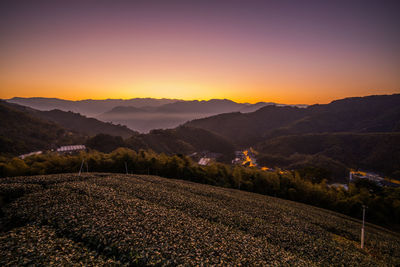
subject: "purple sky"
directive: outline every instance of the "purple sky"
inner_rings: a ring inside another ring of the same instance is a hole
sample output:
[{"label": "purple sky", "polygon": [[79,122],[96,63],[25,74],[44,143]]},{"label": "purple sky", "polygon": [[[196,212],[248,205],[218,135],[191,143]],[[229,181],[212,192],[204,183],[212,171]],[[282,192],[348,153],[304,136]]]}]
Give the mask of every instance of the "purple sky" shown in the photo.
[{"label": "purple sky", "polygon": [[0,97],[25,96],[47,96],[73,99],[92,98],[168,97],[190,99],[229,98],[241,101],[277,101],[289,103],[320,103],[347,96],[400,92],[400,1],[160,1],[35,1],[13,1],[0,2],[0,73]]}]

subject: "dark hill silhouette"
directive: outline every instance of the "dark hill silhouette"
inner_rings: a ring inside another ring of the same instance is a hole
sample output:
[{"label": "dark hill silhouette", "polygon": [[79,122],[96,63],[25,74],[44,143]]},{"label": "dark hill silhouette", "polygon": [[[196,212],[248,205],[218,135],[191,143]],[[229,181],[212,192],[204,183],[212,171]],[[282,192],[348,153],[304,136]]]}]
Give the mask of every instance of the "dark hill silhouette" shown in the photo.
[{"label": "dark hill silhouette", "polygon": [[194,127],[205,129],[218,134],[227,138],[233,142],[242,145],[249,145],[254,144],[262,140],[263,134],[270,130],[285,126],[295,121],[304,117],[307,112],[305,109],[293,107],[288,107],[266,106],[254,112],[245,114],[239,112],[223,114],[203,119],[196,120],[186,123],[185,126]]},{"label": "dark hill silhouette", "polygon": [[224,138],[202,129],[183,127],[167,130],[154,130],[147,134],[139,134],[123,126],[106,123],[71,112],[66,112],[58,110],[44,111],[40,111],[19,105],[0,101],[0,108],[1,127],[0,136],[1,153],[5,153],[15,155],[31,152],[37,150],[42,150],[53,149],[65,144],[84,143],[86,138],[94,136],[87,141],[88,146],[101,151],[105,151],[109,152],[119,147],[130,147],[137,150],[142,149],[151,149],[157,152],[171,154],[179,153],[186,154],[205,150],[222,153],[226,158],[230,158],[233,154],[234,148],[232,144]]},{"label": "dark hill silhouette", "polygon": [[249,114],[235,113],[223,114],[193,121],[186,123],[185,126],[201,128],[225,137],[233,143],[244,148],[252,145],[260,153],[258,157],[259,164],[271,167],[277,166],[289,169],[300,169],[313,166],[311,173],[314,178],[318,176],[322,178],[344,179],[349,168],[360,168],[381,173],[393,177],[400,177],[399,149],[400,145],[400,94],[386,95],[340,99],[324,105],[314,105],[306,108],[267,106]]},{"label": "dark hill silhouette", "polygon": [[308,114],[300,120],[277,131],[272,135],[282,135],[303,133],[342,132],[393,132],[400,131],[400,94],[394,95],[369,96],[365,97],[349,98],[334,101],[326,105],[314,105],[307,108]]},{"label": "dark hill silhouette", "polygon": [[32,108],[6,102],[3,102],[4,104],[24,112],[28,113],[33,116],[47,121],[55,123],[67,130],[83,135],[92,136],[101,133],[107,134],[115,136],[121,136],[125,138],[129,137],[137,133],[131,130],[125,126],[119,125],[115,125],[110,123],[106,123],[93,118],[88,118],[80,114],[72,112],[67,112],[59,110],[43,111],[36,110]]},{"label": "dark hill silhouette", "polygon": [[7,100],[7,102],[14,103],[30,107],[39,110],[49,110],[58,109],[64,111],[71,111],[79,113],[91,117],[96,116],[110,110],[115,107],[120,106],[130,106],[139,107],[154,106],[158,106],[179,101],[175,99],[161,99],[147,98],[119,99],[91,100],[91,99],[74,101],[70,100],[66,100],[55,98],[49,98],[39,97],[27,98],[15,97]]},{"label": "dark hill silhouette", "polygon": [[[135,113],[146,112],[146,109],[139,108],[132,106],[119,106],[115,107],[109,111],[103,114],[103,115],[106,114],[123,113]],[[147,109],[149,108],[148,106]]]},{"label": "dark hill silhouette", "polygon": [[240,111],[242,113],[246,113],[255,112],[257,110],[266,106],[272,105],[276,105],[275,103],[271,102],[260,102],[241,108]]},{"label": "dark hill silhouette", "polygon": [[393,132],[400,131],[400,94],[390,95],[372,96],[356,98],[350,98],[334,101],[332,103],[324,105],[314,105],[306,108],[268,106],[261,108],[255,112],[246,114],[238,113],[223,114],[202,119],[192,121],[185,124],[186,126],[202,128],[211,131],[227,138],[238,144],[245,145],[249,145],[268,138],[286,135],[310,133],[337,132]]},{"label": "dark hill silhouette", "polygon": [[224,113],[228,112],[237,111],[247,106],[249,104],[240,104],[226,99],[220,100],[222,99],[212,99],[207,101],[196,101],[198,100],[191,101],[177,102],[169,104],[166,104],[157,108],[157,112],[180,113],[192,113],[209,114],[214,113],[212,114]]},{"label": "dark hill silhouette", "polygon": [[174,129],[158,130],[153,130],[149,133],[136,135],[124,140],[120,137],[117,137],[104,134],[100,134],[88,139],[87,144],[88,147],[102,152],[110,152],[120,147],[127,147],[138,151],[142,149],[145,150],[151,150],[158,153],[173,154],[182,154],[187,155],[196,152],[208,151],[221,154],[220,160],[227,162],[230,162],[234,154],[233,153],[235,149],[231,143],[224,138],[202,129],[185,127],[178,127]]},{"label": "dark hill silhouette", "polygon": [[3,101],[0,101],[0,153],[14,155],[40,150],[56,148],[57,146],[79,142],[83,142],[83,137],[68,131],[56,124],[37,117],[32,114],[19,109]]},{"label": "dark hill silhouette", "polygon": [[[373,171],[394,177],[400,177],[400,132],[389,132],[387,133],[326,133],[293,135],[276,137],[257,144],[256,150],[260,152],[259,159],[260,164],[272,167],[277,166],[289,169],[296,169],[312,165],[322,167],[335,172],[324,176],[325,178],[334,177],[341,177],[345,178],[347,174],[346,168],[361,169]],[[319,162],[314,161],[319,158]]]},{"label": "dark hill silhouette", "polygon": [[116,136],[120,136],[124,138],[127,138],[133,135],[137,134],[137,132],[133,131],[125,126],[121,125],[116,125],[109,123],[103,122],[93,118],[88,118],[77,113],[71,112],[72,111],[67,112],[59,110],[53,110],[49,111],[41,111],[37,113],[39,117],[55,122],[67,129],[84,134],[89,136],[93,136],[97,134],[102,133],[111,135]]},{"label": "dark hill silhouette", "polygon": [[153,130],[147,134],[136,135],[126,140],[127,147],[137,150],[142,149],[150,149],[158,153],[177,154],[190,154],[194,152],[205,151],[215,152],[223,154],[223,159],[230,160],[233,156],[235,148],[233,144],[224,138],[203,129],[184,127],[178,127],[174,129],[158,130]]}]

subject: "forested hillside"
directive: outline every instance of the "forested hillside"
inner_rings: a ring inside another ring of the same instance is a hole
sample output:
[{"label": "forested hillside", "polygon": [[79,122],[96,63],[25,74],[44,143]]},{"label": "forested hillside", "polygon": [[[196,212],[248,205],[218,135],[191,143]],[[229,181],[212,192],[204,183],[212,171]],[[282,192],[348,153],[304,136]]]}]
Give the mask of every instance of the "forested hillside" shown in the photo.
[{"label": "forested hillside", "polygon": [[305,108],[289,107],[267,106],[254,112],[245,114],[240,112],[223,114],[202,119],[190,121],[184,125],[190,127],[201,128],[216,133],[229,139],[234,143],[244,146],[252,145],[262,140],[264,135],[267,131],[279,128],[287,125],[304,117],[307,112]]},{"label": "forested hillside", "polygon": [[146,150],[150,149],[158,153],[177,154],[182,154],[187,155],[195,152],[204,151],[209,151],[221,153],[221,159],[230,162],[233,156],[234,148],[233,144],[222,137],[202,129],[186,127],[178,127],[174,129],[160,130],[153,130],[147,134],[138,134],[124,140],[122,138],[114,137],[107,135],[98,135],[92,138],[87,141],[87,146],[102,152],[110,152],[119,147],[127,147],[136,150],[144,149]]},{"label": "forested hillside", "polygon": [[334,180],[346,178],[349,168],[360,168],[381,173],[396,178],[400,177],[399,151],[400,135],[400,94],[350,98],[337,100],[325,105],[315,105],[304,108],[268,106],[249,114],[235,113],[224,114],[189,122],[184,126],[205,129],[222,136],[238,146],[244,148],[252,146],[259,152],[258,159],[260,164],[270,167],[281,167],[291,169],[313,168],[314,175],[318,176],[317,180],[323,177]]},{"label": "forested hillside", "polygon": [[12,155],[17,155],[39,150],[43,150],[54,149],[61,145],[85,143],[87,137],[102,133],[117,136],[129,137],[137,133],[124,126],[105,123],[92,118],[88,118],[76,113],[57,110],[47,111],[40,111],[26,107],[1,101],[0,104],[0,153]]},{"label": "forested hillside", "polygon": [[325,105],[315,105],[304,108],[289,107],[267,106],[249,114],[236,113],[224,114],[202,119],[192,121],[185,124],[186,126],[202,128],[211,131],[227,138],[238,144],[251,145],[266,138],[286,135],[310,133],[339,132],[400,132],[400,94],[394,95],[383,95],[341,99]]},{"label": "forested hillside", "polygon": [[[400,177],[400,133],[324,133],[322,134],[309,134],[284,136],[268,139],[267,141],[259,143],[256,148],[260,153],[259,158],[260,163],[278,166],[290,169],[305,167],[308,165],[323,167],[328,170],[334,171],[336,166],[338,172],[336,176],[346,177],[346,172],[344,167],[356,169],[358,168],[380,172],[393,177]],[[325,173],[326,178],[336,173],[329,174]],[[319,157],[320,162],[316,161]]]},{"label": "forested hillside", "polygon": [[83,141],[82,136],[70,132],[55,123],[43,120],[28,113],[15,108],[7,103],[0,101],[0,153],[5,154],[16,155],[33,151],[57,148],[58,145],[69,144],[75,142]]},{"label": "forested hillside", "polygon": [[117,125],[100,121],[94,118],[88,118],[77,113],[61,111],[62,110],[52,110],[50,111],[42,111],[37,113],[39,117],[52,121],[64,127],[64,128],[90,136],[93,136],[100,133],[107,134],[115,136],[120,136],[124,138],[130,137],[138,133],[122,125]]},{"label": "forested hillside", "polygon": [[[42,137],[32,143],[32,137],[36,134],[28,134],[35,126],[25,131],[21,129],[22,125],[17,123],[18,119],[5,119],[13,121],[8,126],[10,134],[3,134],[4,151],[15,155],[40,149],[46,149],[57,144],[68,143],[73,140],[79,140],[90,148],[105,152],[110,152],[119,147],[127,147],[135,150],[150,149],[158,153],[177,154],[191,154],[195,152],[207,151],[221,153],[219,160],[227,163],[232,160],[234,151],[252,147],[258,152],[256,156],[260,166],[273,167],[298,170],[316,182],[326,178],[330,181],[345,181],[350,168],[367,170],[394,178],[399,178],[400,170],[399,158],[400,128],[400,94],[341,99],[325,105],[314,105],[307,108],[268,106],[251,113],[228,113],[192,121],[174,129],[151,130],[148,134],[139,134],[123,126],[105,123],[70,112],[56,110],[50,111],[39,111],[29,108],[12,104],[2,103],[28,116],[33,116],[41,121],[45,120],[53,126],[55,121],[60,131],[69,132],[67,140],[62,134],[44,139],[50,142],[44,142]],[[177,104],[169,104],[160,107],[194,107],[185,102]],[[197,108],[203,105],[213,105],[215,101],[198,102]],[[70,139],[74,134],[88,137],[88,139]],[[223,101],[223,105],[232,106],[235,102]],[[12,132],[15,132],[18,140],[14,142]],[[124,108],[129,114],[133,109]],[[40,129],[34,132],[40,133]]]},{"label": "forested hillside", "polygon": [[110,123],[103,122],[93,118],[89,118],[80,114],[69,111],[68,112],[56,109],[47,111],[42,111],[38,110],[28,107],[10,103],[4,101],[3,104],[26,113],[30,114],[32,116],[48,121],[53,122],[70,131],[84,135],[91,136],[102,133],[105,134],[109,134],[115,136],[121,136],[125,138],[129,137],[137,133],[135,132],[125,126],[121,125],[117,125]]}]

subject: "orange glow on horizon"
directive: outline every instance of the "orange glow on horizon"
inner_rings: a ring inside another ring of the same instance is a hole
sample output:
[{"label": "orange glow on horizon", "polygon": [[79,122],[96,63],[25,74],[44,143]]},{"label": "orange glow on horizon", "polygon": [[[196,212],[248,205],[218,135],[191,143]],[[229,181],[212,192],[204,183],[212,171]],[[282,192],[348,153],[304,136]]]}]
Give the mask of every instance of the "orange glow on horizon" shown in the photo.
[{"label": "orange glow on horizon", "polygon": [[135,1],[108,1],[96,8],[80,3],[36,3],[32,5],[19,5],[10,1],[0,12],[4,20],[0,27],[2,38],[0,45],[0,98],[25,97],[53,97],[73,100],[119,98],[125,99],[149,97],[189,100],[228,99],[238,102],[272,102],[288,104],[322,104],[346,97],[400,93],[400,59],[398,51],[399,39],[394,38],[398,32],[396,9],[384,6],[385,13],[371,7],[338,3],[339,9],[333,9],[321,2],[307,8],[301,3],[288,5],[277,2],[257,1],[253,3],[227,4],[222,1],[201,1],[197,3],[140,4]]},{"label": "orange glow on horizon", "polygon": [[[192,100],[205,101],[213,99],[228,99],[240,103],[272,102],[286,104],[323,104],[330,103],[331,101],[348,97],[354,97],[365,96],[375,94],[391,94],[400,93],[400,90],[360,90],[356,93],[351,94],[344,92],[334,95],[330,95],[326,93],[314,93],[310,91],[296,94],[297,90],[291,93],[287,93],[279,90],[262,90],[257,94],[245,94],[245,92],[251,91],[255,91],[243,85],[243,91],[239,88],[229,91],[229,89],[221,90],[207,90],[208,87],[194,86],[188,86],[184,87],[176,86],[176,91],[172,85],[163,87],[159,85],[144,87],[144,90],[134,87],[125,89],[121,88],[105,88],[85,87],[77,85],[61,85],[24,86],[19,87],[15,86],[7,86],[2,83],[0,89],[0,99],[8,99],[14,97],[37,97],[56,98],[75,101],[89,99],[97,100],[110,99],[154,98],[158,99],[165,98],[190,101]],[[168,88],[159,90],[154,88]],[[11,90],[3,89],[5,88],[12,88]],[[210,86],[209,88],[215,88],[215,86]]]}]

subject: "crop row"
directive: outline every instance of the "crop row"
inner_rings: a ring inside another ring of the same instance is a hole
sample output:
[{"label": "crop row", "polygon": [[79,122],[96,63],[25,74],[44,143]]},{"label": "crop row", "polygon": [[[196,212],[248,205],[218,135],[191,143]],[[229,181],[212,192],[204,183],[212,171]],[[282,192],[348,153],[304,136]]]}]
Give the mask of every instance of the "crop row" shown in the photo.
[{"label": "crop row", "polygon": [[104,257],[94,252],[87,249],[86,247],[67,238],[59,237],[52,228],[45,226],[40,227],[32,225],[13,229],[7,233],[0,234],[0,266],[25,266],[29,265],[44,266],[56,265],[61,266],[73,265],[90,266],[102,266],[119,265],[122,263]]},{"label": "crop row", "polygon": [[[113,188],[119,192],[173,209],[178,209],[192,216],[200,217],[224,225],[237,229],[288,251],[300,258],[326,265],[334,261],[345,264],[349,262],[366,265],[369,260],[368,252],[360,250],[358,246],[360,222],[343,215],[297,203],[274,198],[240,191],[165,179],[149,176],[139,176],[127,178],[123,176],[113,176],[112,178],[94,179],[90,182]],[[379,250],[379,255],[389,261],[400,258],[399,239],[390,232],[385,233],[384,229],[372,225],[367,228],[368,234],[367,246],[369,251],[374,254]],[[339,240],[335,238],[338,234],[344,237]],[[351,242],[339,242],[344,240]]]},{"label": "crop row", "polygon": [[[177,265],[269,265],[291,266],[336,265],[359,265],[368,266],[400,264],[400,240],[398,235],[372,225],[367,225],[366,251],[358,247],[360,222],[339,214],[297,203],[240,191],[150,176],[106,174],[87,174],[80,176],[65,174],[42,176],[9,178],[0,181],[0,190],[10,195],[15,191],[19,192],[12,202],[3,207],[4,220],[17,218],[28,225],[2,233],[0,241],[5,259],[16,264],[24,259],[25,252],[30,251],[32,242],[44,243],[32,253],[41,257],[33,257],[35,263],[53,262],[61,247],[69,247],[69,257],[61,257],[61,261],[80,262],[87,260],[98,264]],[[12,261],[17,253],[22,251],[17,262]]]}]

